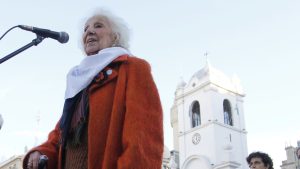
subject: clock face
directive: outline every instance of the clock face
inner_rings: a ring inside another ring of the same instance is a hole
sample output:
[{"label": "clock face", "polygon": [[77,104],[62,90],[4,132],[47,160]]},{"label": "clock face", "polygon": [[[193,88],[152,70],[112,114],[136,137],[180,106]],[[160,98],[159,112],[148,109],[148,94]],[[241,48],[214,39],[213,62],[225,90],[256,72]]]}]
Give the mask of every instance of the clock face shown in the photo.
[{"label": "clock face", "polygon": [[195,133],[192,138],[192,140],[193,144],[197,145],[200,141],[201,139],[201,135],[199,133]]}]

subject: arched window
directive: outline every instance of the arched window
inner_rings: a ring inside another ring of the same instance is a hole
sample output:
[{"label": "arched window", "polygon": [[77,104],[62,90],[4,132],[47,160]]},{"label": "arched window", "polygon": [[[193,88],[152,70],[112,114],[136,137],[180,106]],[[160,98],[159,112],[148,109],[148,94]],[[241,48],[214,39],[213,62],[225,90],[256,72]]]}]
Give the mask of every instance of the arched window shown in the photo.
[{"label": "arched window", "polygon": [[200,110],[200,105],[198,101],[194,101],[191,106],[190,111],[191,121],[192,127],[195,127],[201,125],[201,121]]},{"label": "arched window", "polygon": [[224,123],[229,125],[233,126],[233,123],[232,114],[230,102],[226,99],[223,101],[223,105],[224,119]]}]

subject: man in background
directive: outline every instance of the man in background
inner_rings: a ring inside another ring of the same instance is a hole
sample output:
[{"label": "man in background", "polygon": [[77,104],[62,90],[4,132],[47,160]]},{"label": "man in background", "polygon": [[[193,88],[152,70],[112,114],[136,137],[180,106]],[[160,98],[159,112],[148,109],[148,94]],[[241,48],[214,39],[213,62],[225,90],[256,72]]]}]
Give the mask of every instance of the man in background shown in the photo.
[{"label": "man in background", "polygon": [[300,159],[300,147],[298,147],[296,151],[297,158]]},{"label": "man in background", "polygon": [[0,130],[1,130],[3,123],[3,119],[0,113]]},{"label": "man in background", "polygon": [[273,168],[273,164],[272,160],[268,154],[261,152],[254,152],[250,154],[246,159],[250,169],[275,169]]}]

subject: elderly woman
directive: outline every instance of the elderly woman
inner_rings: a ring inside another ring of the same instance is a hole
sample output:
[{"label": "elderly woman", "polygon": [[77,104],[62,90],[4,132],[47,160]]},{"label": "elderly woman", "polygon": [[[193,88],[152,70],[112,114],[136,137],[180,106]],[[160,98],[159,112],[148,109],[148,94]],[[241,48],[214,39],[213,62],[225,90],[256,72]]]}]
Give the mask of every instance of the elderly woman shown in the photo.
[{"label": "elderly woman", "polygon": [[54,130],[50,132],[47,141],[39,146],[34,148],[28,152],[23,161],[23,168],[37,169],[40,156],[45,154],[49,159],[47,165],[47,169],[160,169],[162,160],[163,146],[162,110],[160,100],[157,89],[152,77],[149,64],[144,60],[132,56],[128,50],[129,31],[123,20],[104,10],[98,9],[96,14],[92,15],[85,23],[82,41],[84,50],[87,55],[79,65],[71,69],[67,76],[67,86],[65,96],[65,102],[62,115]]}]

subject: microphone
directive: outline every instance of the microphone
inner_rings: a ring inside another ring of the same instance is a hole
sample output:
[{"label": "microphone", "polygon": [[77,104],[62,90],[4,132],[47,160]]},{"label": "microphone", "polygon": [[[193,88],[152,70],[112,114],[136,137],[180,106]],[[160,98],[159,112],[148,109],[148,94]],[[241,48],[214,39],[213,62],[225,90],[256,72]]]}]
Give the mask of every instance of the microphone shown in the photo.
[{"label": "microphone", "polygon": [[45,37],[43,38],[48,38],[48,37],[56,40],[60,42],[61,43],[67,43],[69,39],[69,35],[65,32],[57,32],[46,29],[39,28],[30,26],[22,25],[18,25],[18,27],[24,30],[33,32],[40,36]]}]

